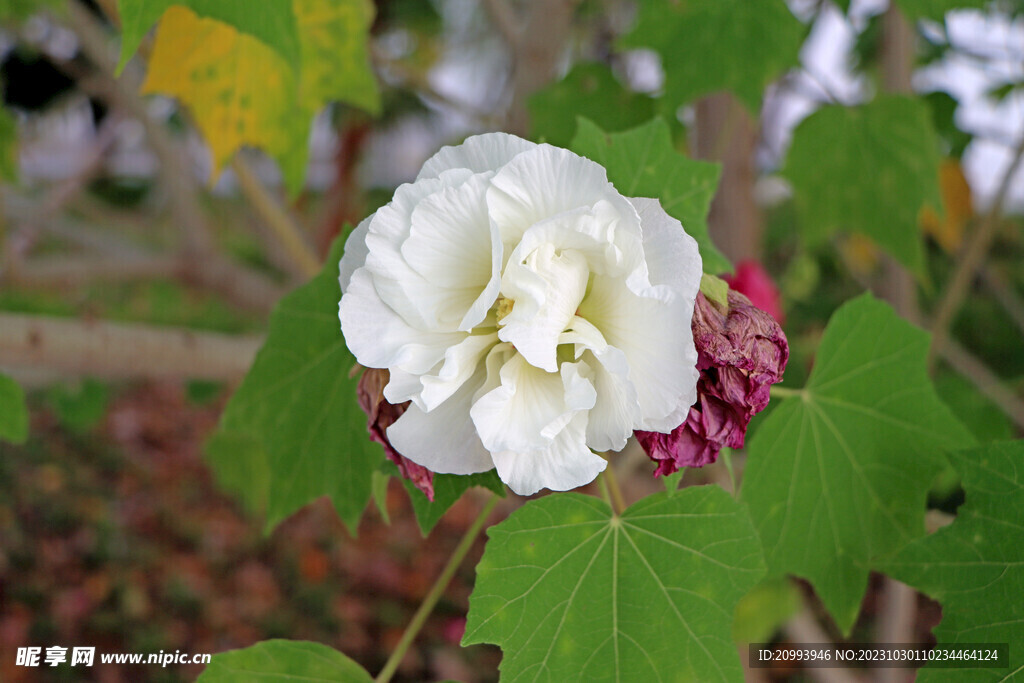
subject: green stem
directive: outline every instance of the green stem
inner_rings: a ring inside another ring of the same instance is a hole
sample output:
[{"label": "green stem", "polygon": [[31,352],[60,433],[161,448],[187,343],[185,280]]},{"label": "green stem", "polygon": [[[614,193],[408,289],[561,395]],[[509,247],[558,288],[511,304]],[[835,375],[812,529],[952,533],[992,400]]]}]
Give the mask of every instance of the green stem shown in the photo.
[{"label": "green stem", "polygon": [[770,393],[771,397],[782,398],[797,397],[803,395],[803,389],[794,389],[777,386],[772,386],[770,389]]},{"label": "green stem", "polygon": [[375,683],[387,683],[394,674],[403,658],[453,577],[455,572],[464,559],[482,528],[499,500],[498,495],[492,495],[470,527],[465,533],[442,571],[421,603],[397,645],[389,657],[382,670],[375,679]]},{"label": "green stem", "polygon": [[611,494],[612,501],[614,502],[613,508],[617,515],[621,515],[627,507],[616,476],[610,462],[601,476],[606,482]]}]

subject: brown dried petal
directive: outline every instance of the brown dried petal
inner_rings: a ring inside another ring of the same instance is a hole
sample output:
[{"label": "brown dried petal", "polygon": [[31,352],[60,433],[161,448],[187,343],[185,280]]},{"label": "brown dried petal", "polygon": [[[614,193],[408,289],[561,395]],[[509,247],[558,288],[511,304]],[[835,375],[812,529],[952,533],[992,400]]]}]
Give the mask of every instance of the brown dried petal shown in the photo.
[{"label": "brown dried petal", "polygon": [[390,403],[384,398],[383,391],[389,380],[389,373],[387,369],[368,368],[363,372],[357,387],[357,395],[360,406],[367,415],[367,424],[371,439],[382,445],[389,460],[395,463],[403,477],[409,480],[426,495],[432,502],[434,498],[433,481],[433,472],[403,456],[394,449],[387,437],[386,429],[399,419],[408,407],[410,402],[395,405]]},{"label": "brown dried petal", "polygon": [[727,314],[718,309],[702,295],[698,293],[692,325],[693,336],[698,353],[698,398],[684,422],[669,434],[636,431],[637,438],[648,454],[658,464],[655,475],[671,474],[681,467],[698,467],[715,462],[721,447],[742,448],[750,419],[768,405],[771,384],[781,381],[789,353],[787,340],[778,322],[767,313],[752,305],[745,296],[730,289],[728,296],[729,310]]}]

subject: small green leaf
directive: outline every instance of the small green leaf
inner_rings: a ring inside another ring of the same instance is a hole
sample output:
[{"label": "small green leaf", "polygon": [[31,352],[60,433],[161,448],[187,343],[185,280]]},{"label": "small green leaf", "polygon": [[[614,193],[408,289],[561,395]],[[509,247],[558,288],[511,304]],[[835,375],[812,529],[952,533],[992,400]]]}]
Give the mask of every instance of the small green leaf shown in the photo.
[{"label": "small green leaf", "polygon": [[135,53],[145,35],[171,5],[180,5],[190,8],[198,15],[216,19],[256,38],[279,53],[294,68],[298,68],[300,61],[300,47],[298,30],[291,0],[261,0],[257,3],[250,0],[118,0],[118,10],[121,22],[122,36],[120,59],[117,69],[118,73]]},{"label": "small green leaf", "polygon": [[84,433],[95,427],[105,414],[109,399],[109,390],[106,384],[93,379],[86,379],[76,384],[56,385],[47,394],[61,425],[73,432]]},{"label": "small green leaf", "polygon": [[665,76],[665,97],[674,105],[686,103],[702,95],[731,89],[752,112],[759,112],[764,88],[787,70],[796,66],[806,29],[782,0],[646,0],[638,4],[638,19],[635,27],[622,41],[626,47],[649,47],[661,53]]},{"label": "small green leaf", "polygon": [[[221,477],[237,484],[252,483],[254,490],[241,492],[251,506],[257,506],[265,490],[268,530],[299,508],[320,496],[328,495],[352,534],[370,498],[373,473],[383,459],[383,449],[368,438],[365,415],[358,406],[356,395],[357,378],[349,376],[356,360],[347,349],[335,313],[339,301],[338,264],[342,241],[338,239],[322,272],[307,284],[282,299],[271,316],[268,337],[251,368],[225,410],[217,433],[234,435],[214,444],[211,461]],[[263,492],[256,489],[264,477],[260,456],[264,454],[268,479]],[[233,448],[246,443],[237,437],[243,433],[255,440],[255,448]],[[240,462],[247,458],[255,458],[251,464]]]},{"label": "small green leaf", "polygon": [[17,444],[23,443],[27,438],[28,434],[29,418],[23,390],[15,381],[4,375],[0,374],[0,439]]},{"label": "small green leaf", "polygon": [[499,644],[505,652],[501,666],[502,681],[743,681],[743,671],[729,632],[736,603],[764,574],[761,553],[747,511],[719,487],[691,487],[673,496],[658,493],[639,501],[618,517],[600,499],[576,494],[560,494],[532,500],[505,521],[489,529],[486,550],[478,566],[476,586],[472,595],[464,645],[485,642]]},{"label": "small green leaf", "polygon": [[11,182],[16,181],[18,174],[18,151],[19,143],[17,122],[6,108],[0,107],[0,180]]},{"label": "small green leaf", "polygon": [[901,96],[882,96],[867,105],[856,107],[826,106],[809,116],[795,130],[784,173],[792,181],[802,234],[812,244],[820,243],[837,230],[858,232],[869,236],[919,276],[924,276],[924,258],[917,214],[925,203],[941,211],[941,197],[938,183],[940,159],[938,138],[932,125],[929,108],[920,99]]},{"label": "small green leaf", "polygon": [[505,488],[495,470],[469,475],[433,474],[434,501],[430,501],[411,481],[401,476],[396,466],[391,461],[385,461],[379,470],[386,475],[397,478],[401,481],[409,496],[422,535],[426,537],[437,523],[451,507],[470,487],[477,486],[485,488],[503,497],[506,495]]},{"label": "small green leaf", "polygon": [[943,469],[943,451],[972,445],[975,441],[937,397],[926,372],[929,335],[896,316],[890,307],[866,294],[840,307],[826,328],[809,381],[798,397],[787,398],[771,412],[750,440],[741,498],[748,503],[763,544],[770,574],[778,576],[790,573],[809,579],[841,629],[848,633],[857,615],[871,567],[923,534],[926,497],[935,476]]},{"label": "small green leaf", "polygon": [[571,147],[573,151],[602,165],[607,169],[609,179],[623,196],[657,198],[666,212],[680,221],[685,229],[698,243],[705,272],[716,273],[731,271],[731,264],[714,246],[708,234],[707,215],[718,184],[721,170],[719,165],[690,159],[675,151],[667,124],[659,118],[626,132],[607,134],[590,121],[581,118]]},{"label": "small green leaf", "polygon": [[532,95],[528,101],[532,138],[565,148],[572,142],[579,116],[589,119],[606,131],[618,131],[638,125],[651,119],[655,114],[655,100],[649,96],[629,91],[618,82],[609,68],[601,64],[583,63],[573,68],[563,79]]},{"label": "small green leaf", "polygon": [[922,669],[917,681],[993,681],[1018,680],[1024,665],[1024,604],[1020,597],[1024,594],[1024,441],[1017,440],[952,454],[950,460],[961,475],[966,498],[953,524],[911,544],[881,568],[888,574],[922,591],[942,603],[942,621],[934,631],[938,644],[973,643],[1009,643],[1009,669]]},{"label": "small green leaf", "polygon": [[247,648],[216,654],[197,679],[197,683],[232,683],[236,681],[252,681],[262,683],[292,683],[296,681],[342,683],[372,683],[372,678],[361,666],[340,652],[324,645],[308,641],[266,640]]},{"label": "small green leaf", "polygon": [[19,21],[45,9],[61,11],[66,4],[66,0],[0,0],[0,20],[10,20]]}]

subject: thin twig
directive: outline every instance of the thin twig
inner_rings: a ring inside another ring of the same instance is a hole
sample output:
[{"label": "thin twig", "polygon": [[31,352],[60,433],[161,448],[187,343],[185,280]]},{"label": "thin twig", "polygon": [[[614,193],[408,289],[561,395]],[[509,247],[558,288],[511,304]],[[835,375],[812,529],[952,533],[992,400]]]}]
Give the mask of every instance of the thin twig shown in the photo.
[{"label": "thin twig", "polygon": [[1024,136],[1022,136],[1002,177],[990,208],[978,225],[976,230],[970,233],[965,244],[961,250],[956,269],[947,286],[936,308],[931,327],[933,334],[933,339],[929,362],[930,367],[934,366],[935,355],[940,353],[950,337],[949,328],[954,316],[959,309],[979,268],[984,261],[993,240],[1002,215],[1003,206],[1013,178],[1024,159]]},{"label": "thin twig", "polygon": [[[820,626],[809,609],[805,610],[789,621],[785,627],[786,634],[793,642],[800,643],[827,644],[833,642]],[[812,668],[807,668],[804,673],[812,679],[824,683],[863,683],[864,679],[852,670],[836,666],[828,669]]]},{"label": "thin twig", "polygon": [[1012,285],[1002,273],[990,265],[982,266],[980,273],[982,281],[1008,314],[1019,329],[1024,333],[1024,300],[1014,290]]},{"label": "thin twig", "polygon": [[269,192],[247,163],[236,154],[231,165],[237,176],[241,190],[276,236],[303,277],[310,278],[314,276],[320,271],[321,263],[307,241],[301,230],[288,213]]},{"label": "thin twig", "polygon": [[467,554],[500,498],[496,495],[492,495],[474,521],[465,533],[450,557],[446,565],[423,600],[395,648],[391,653],[384,667],[375,679],[375,683],[387,683],[395,673],[402,660]]},{"label": "thin twig", "polygon": [[972,382],[980,392],[990,400],[1014,422],[1018,429],[1024,431],[1024,401],[1014,392],[1005,386],[1002,380],[989,368],[960,345],[953,338],[948,338],[938,353],[957,372]]},{"label": "thin twig", "polygon": [[68,376],[92,376],[104,378],[198,378],[216,380],[232,380],[242,377],[250,366],[262,341],[256,336],[236,336],[174,328],[163,328],[138,324],[125,324],[0,313],[0,367],[53,370]]}]

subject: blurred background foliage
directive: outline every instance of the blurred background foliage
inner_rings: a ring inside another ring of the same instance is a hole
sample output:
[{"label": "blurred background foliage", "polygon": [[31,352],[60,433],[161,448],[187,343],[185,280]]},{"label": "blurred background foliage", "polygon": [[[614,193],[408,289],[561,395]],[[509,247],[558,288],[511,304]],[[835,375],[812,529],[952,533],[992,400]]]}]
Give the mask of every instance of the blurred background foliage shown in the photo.
[{"label": "blurred background foliage", "polygon": [[[1018,171],[1024,137],[1024,4],[1005,0],[807,0],[666,2],[615,0],[300,0],[266,5],[295,22],[252,23],[236,2],[0,0],[0,248],[0,680],[192,680],[198,668],[31,671],[14,668],[11,651],[27,642],[93,644],[111,651],[221,651],[273,637],[314,639],[342,650],[373,671],[379,668],[473,513],[474,494],[459,501],[424,543],[404,488],[382,476],[374,494],[392,524],[372,509],[352,539],[326,501],[316,501],[264,537],[261,523],[218,487],[200,451],[267,328],[268,313],[281,296],[314,275],[336,237],[386,200],[437,148],[475,132],[501,129],[566,147],[577,137],[579,116],[611,134],[660,118],[677,152],[721,165],[721,180],[708,220],[711,238],[732,264],[757,263],[775,280],[792,353],[784,384],[803,387],[826,320],[841,303],[867,288],[937,336],[932,374],[940,396],[981,442],[1020,436],[1024,424],[1024,230],[1024,179]],[[495,647],[458,648],[472,574],[468,563],[401,670],[403,680],[494,680],[499,654]],[[739,605],[737,640],[836,635],[810,590],[787,582],[764,583]],[[871,641],[889,609],[885,579],[875,576],[853,638]],[[658,489],[645,458],[632,447],[624,457],[628,498]],[[732,489],[745,461],[740,452],[686,478],[686,484],[713,481]],[[963,495],[952,470],[936,481],[929,502],[938,515],[954,512]],[[936,604],[920,599],[910,629],[922,640],[939,618]]]}]

